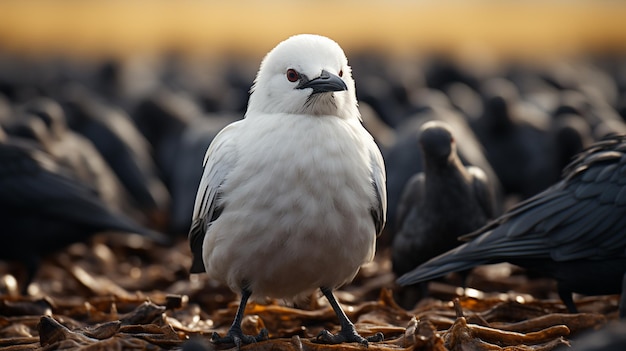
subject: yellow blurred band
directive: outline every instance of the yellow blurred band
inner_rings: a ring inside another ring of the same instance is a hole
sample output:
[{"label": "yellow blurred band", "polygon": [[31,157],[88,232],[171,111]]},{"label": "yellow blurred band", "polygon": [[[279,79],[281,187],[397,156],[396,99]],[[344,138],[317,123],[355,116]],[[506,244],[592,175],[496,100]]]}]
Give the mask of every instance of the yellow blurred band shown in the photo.
[{"label": "yellow blurred band", "polygon": [[504,55],[538,56],[548,54],[569,54],[588,51],[623,52],[626,47],[626,1],[564,1],[554,2],[472,1],[466,2],[404,1],[151,1],[0,1],[0,49],[34,54],[63,53],[74,55],[121,55],[177,50],[181,52],[219,55],[230,52],[259,56],[291,34],[311,32],[328,36],[339,42],[347,51],[370,48],[394,54],[408,54],[431,51],[457,52],[474,48],[485,49]]}]

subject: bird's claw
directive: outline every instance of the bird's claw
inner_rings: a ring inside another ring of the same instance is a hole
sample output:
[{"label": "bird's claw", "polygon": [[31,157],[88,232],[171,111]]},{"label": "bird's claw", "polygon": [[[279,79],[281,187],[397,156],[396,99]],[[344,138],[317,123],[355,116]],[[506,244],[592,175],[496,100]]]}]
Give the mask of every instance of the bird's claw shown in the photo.
[{"label": "bird's claw", "polygon": [[233,329],[229,330],[226,336],[222,337],[216,332],[212,333],[211,341],[215,344],[232,344],[236,345],[238,349],[243,345],[259,342],[268,339],[268,333],[267,329],[263,328],[257,336],[245,335],[240,329],[238,330]]},{"label": "bird's claw", "polygon": [[373,335],[366,337],[366,340],[370,342],[382,342],[384,339],[384,335],[382,332],[378,332]]},{"label": "bird's claw", "polygon": [[380,332],[366,338],[361,336],[354,330],[346,330],[342,329],[338,334],[333,334],[326,330],[321,331],[316,338],[316,341],[323,343],[330,344],[337,344],[345,342],[356,342],[361,344],[366,347],[369,345],[369,342],[378,342],[383,341],[384,335]]}]

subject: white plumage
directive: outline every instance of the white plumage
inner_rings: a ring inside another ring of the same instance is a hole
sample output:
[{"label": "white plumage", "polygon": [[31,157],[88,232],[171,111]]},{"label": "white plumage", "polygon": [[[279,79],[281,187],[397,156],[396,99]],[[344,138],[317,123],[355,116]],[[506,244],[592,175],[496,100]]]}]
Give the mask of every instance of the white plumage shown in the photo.
[{"label": "white plumage", "polygon": [[[224,128],[212,142],[205,158],[205,168],[196,199],[190,241],[194,258],[192,273],[205,270],[211,277],[225,283],[236,292],[289,299],[309,294],[319,287],[331,290],[353,280],[360,266],[373,258],[376,238],[384,224],[386,209],[385,173],[382,157],[370,134],[361,125],[354,84],[346,57],[339,45],[327,38],[315,35],[298,35],[283,41],[266,56],[262,63],[253,87],[245,118]],[[354,340],[328,340],[332,342],[364,340]],[[236,333],[232,341],[239,344]]]}]

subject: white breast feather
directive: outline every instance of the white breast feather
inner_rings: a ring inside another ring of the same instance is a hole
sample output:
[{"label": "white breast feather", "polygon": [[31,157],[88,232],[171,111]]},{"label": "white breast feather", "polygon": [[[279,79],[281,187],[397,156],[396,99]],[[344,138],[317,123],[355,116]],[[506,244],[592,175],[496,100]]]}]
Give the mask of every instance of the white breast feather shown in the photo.
[{"label": "white breast feather", "polygon": [[[330,116],[314,116],[275,114],[243,119],[236,143],[240,158],[223,186],[224,211],[207,232],[204,243],[204,261],[209,275],[224,282],[237,292],[245,283],[257,295],[289,299],[308,293],[322,286],[335,288],[353,279],[360,266],[373,258],[376,233],[369,209],[375,198],[370,171],[370,150],[376,147],[371,137],[356,120],[346,120]],[[292,150],[307,150],[297,154]]]}]

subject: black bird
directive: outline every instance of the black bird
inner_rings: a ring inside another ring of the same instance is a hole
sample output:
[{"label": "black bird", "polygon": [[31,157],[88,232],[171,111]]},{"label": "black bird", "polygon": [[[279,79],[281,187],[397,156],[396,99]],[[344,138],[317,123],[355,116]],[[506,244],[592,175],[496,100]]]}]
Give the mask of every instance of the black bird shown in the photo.
[{"label": "black bird", "polygon": [[65,116],[61,107],[57,102],[48,98],[40,97],[29,101],[21,108],[26,114],[7,127],[7,133],[16,135],[34,140],[61,165],[70,169],[76,177],[94,189],[107,205],[122,211],[137,220],[144,220],[138,210],[130,206],[129,196],[120,181],[90,140],[68,128]]},{"label": "black bird", "polygon": [[162,244],[168,244],[168,239],[164,235],[144,228],[125,216],[115,212],[105,205],[92,188],[79,181],[69,170],[56,163],[53,158],[30,141],[9,137],[5,134],[0,134],[0,210],[0,219],[2,234],[0,238],[0,260],[19,261],[25,265],[27,272],[25,289],[32,280],[37,271],[42,256],[59,250],[73,243],[85,240],[91,235],[101,232],[119,232],[140,234]]},{"label": "black bird", "polygon": [[202,160],[211,141],[220,130],[228,124],[235,121],[235,117],[211,115],[203,115],[200,109],[188,95],[171,91],[167,89],[163,89],[141,102],[133,114],[133,118],[138,128],[154,148],[154,157],[163,179],[171,195],[170,217],[168,230],[172,233],[187,233],[190,228],[194,202],[203,171],[202,164],[197,160]]},{"label": "black bird", "polygon": [[121,110],[97,100],[83,91],[71,91],[64,97],[63,106],[67,112],[68,126],[89,139],[107,162],[134,201],[136,206],[146,214],[152,223],[161,229],[165,224],[170,202],[170,195],[166,187],[160,178],[155,164],[152,158],[150,145],[137,129],[127,114]]},{"label": "black bird", "polygon": [[194,120],[185,130],[180,137],[176,150],[176,157],[171,168],[177,172],[172,172],[170,180],[171,205],[169,230],[173,233],[187,233],[190,229],[193,210],[197,189],[202,177],[203,169],[202,164],[198,160],[203,160],[207,148],[219,131],[234,119],[227,116],[207,116]]},{"label": "black bird", "polygon": [[520,203],[498,218],[477,231],[466,236],[470,241],[427,262],[398,279],[399,284],[404,285],[427,281],[451,272],[467,270],[478,265],[501,262],[508,262],[555,279],[558,285],[558,293],[570,312],[578,311],[572,297],[573,292],[589,295],[619,294],[622,289],[622,282],[626,269],[626,136],[616,136],[598,142],[579,154],[564,170],[562,180],[544,191]]},{"label": "black bird", "polygon": [[[446,122],[454,134],[456,143],[458,147],[458,154],[463,164],[477,166],[485,172],[490,180],[492,190],[498,200],[496,214],[501,213],[501,201],[502,189],[496,174],[486,158],[484,151],[478,139],[462,115],[454,111],[448,106],[449,102],[445,95],[431,91],[424,91],[422,95],[428,95],[428,105],[421,111],[407,119],[403,125],[399,127],[396,143],[388,150],[383,149],[388,178],[389,216],[388,231],[393,235],[399,230],[398,215],[398,206],[403,191],[410,178],[423,170],[423,164],[421,151],[418,146],[419,131],[422,125],[428,121],[437,120]],[[434,103],[438,100],[444,100],[440,103]]]},{"label": "black bird", "polygon": [[486,224],[488,219],[493,218],[496,205],[487,176],[479,167],[463,165],[457,153],[457,146],[451,130],[446,123],[439,121],[432,121],[424,124],[420,131],[419,140],[424,162],[424,171],[413,176],[406,185],[398,209],[398,222],[402,226],[394,238],[393,251],[394,273],[401,275],[411,270],[427,260],[461,244],[456,238],[480,228]]},{"label": "black bird", "polygon": [[178,149],[181,137],[192,121],[201,115],[200,109],[188,95],[163,88],[141,101],[132,115],[133,120],[138,129],[152,146],[154,153],[155,162],[161,173],[167,187],[171,187],[170,181],[177,170],[174,165],[179,156]]},{"label": "black bird", "polygon": [[[393,272],[399,276],[408,272],[424,262],[461,244],[457,237],[482,227],[494,216],[494,211],[497,206],[489,179],[483,170],[474,166],[464,166],[457,153],[457,146],[451,130],[447,123],[439,121],[432,121],[424,124],[420,131],[419,141],[423,157],[424,171],[417,174],[410,179],[406,186],[398,208],[398,223],[400,227],[394,238],[392,252]],[[408,307],[417,301],[408,294],[403,299],[403,305]]]},{"label": "black bird", "polygon": [[536,110],[530,110],[524,111],[517,89],[512,83],[503,79],[493,79],[485,83],[483,90],[484,103],[483,115],[472,123],[472,127],[484,148],[486,157],[496,173],[506,194],[516,194],[525,199],[545,189],[552,184],[555,180],[549,177],[551,173],[550,147],[546,121],[548,117]]},{"label": "black bird", "polygon": [[550,140],[553,152],[553,179],[551,183],[557,182],[560,178],[561,172],[574,158],[574,157],[592,144],[594,140],[591,129],[581,116],[573,114],[560,115],[553,119],[550,130]]}]

